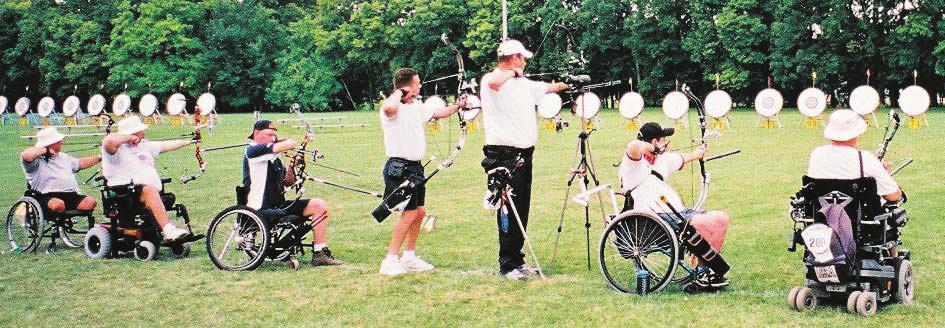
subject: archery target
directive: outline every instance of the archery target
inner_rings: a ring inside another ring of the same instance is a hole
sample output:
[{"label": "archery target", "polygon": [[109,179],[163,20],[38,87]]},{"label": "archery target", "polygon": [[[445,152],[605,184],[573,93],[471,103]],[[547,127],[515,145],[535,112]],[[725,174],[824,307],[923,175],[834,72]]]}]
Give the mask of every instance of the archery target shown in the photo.
[{"label": "archery target", "polygon": [[688,111],[689,107],[689,100],[682,92],[674,91],[665,96],[662,103],[662,108],[665,115],[669,118],[675,120],[681,119]]},{"label": "archery target", "polygon": [[704,105],[707,115],[714,118],[722,118],[732,109],[732,99],[728,93],[722,90],[715,90],[706,95]]},{"label": "archery target", "polygon": [[186,98],[183,94],[179,93],[174,93],[176,94],[171,95],[168,100],[166,106],[168,114],[173,115],[179,115],[183,112],[186,105]]},{"label": "archery target", "polygon": [[910,116],[917,116],[926,112],[930,105],[930,96],[925,89],[916,85],[908,87],[900,92],[900,96],[898,100],[899,105],[903,111],[905,113]]},{"label": "archery target", "polygon": [[797,105],[800,112],[807,117],[816,117],[822,114],[827,106],[827,98],[823,91],[817,88],[807,88],[798,95]]},{"label": "archery target", "polygon": [[475,95],[469,94],[466,97],[466,104],[465,108],[459,111],[459,115],[461,120],[465,122],[470,121],[478,116],[481,110],[481,101],[479,97]]},{"label": "archery target", "polygon": [[5,114],[7,114],[6,113],[8,109],[8,99],[4,96],[0,96],[0,113]]},{"label": "archery target", "polygon": [[55,103],[52,98],[47,96],[41,99],[38,104],[37,109],[37,113],[42,117],[47,117],[52,114],[55,108]]},{"label": "archery target", "polygon": [[100,94],[96,94],[90,98],[87,105],[87,109],[90,115],[98,115],[102,113],[105,106],[106,99]]},{"label": "archery target", "polygon": [[873,87],[866,85],[855,88],[851,93],[849,103],[850,108],[857,113],[861,115],[867,115],[872,113],[880,106],[880,95]]},{"label": "archery target", "polygon": [[601,101],[599,97],[592,92],[586,92],[576,98],[575,103],[575,111],[581,118],[586,119],[590,119],[594,117],[598,113],[601,106]]},{"label": "archery target", "polygon": [[127,113],[131,104],[131,100],[129,95],[123,93],[117,96],[113,102],[112,111],[115,114],[121,116]]},{"label": "archery target", "polygon": [[216,99],[214,95],[208,92],[198,96],[197,103],[201,108],[201,114],[206,115],[214,111],[216,104]]},{"label": "archery target", "polygon": [[431,96],[426,99],[423,104],[427,109],[431,109],[435,111],[445,108],[447,104],[441,97],[437,96]]},{"label": "archery target", "polygon": [[780,92],[771,88],[763,90],[756,95],[755,102],[755,109],[758,114],[764,117],[772,117],[779,113],[783,106],[784,100]]},{"label": "archery target", "polygon": [[73,95],[68,97],[63,103],[62,107],[63,111],[63,115],[68,117],[73,116],[77,113],[80,105],[80,101],[78,97]]},{"label": "archery target", "polygon": [[17,115],[22,117],[26,115],[29,111],[31,104],[31,102],[29,98],[25,97],[20,97],[17,101],[14,106],[14,109]]},{"label": "archery target", "polygon": [[644,100],[640,94],[636,92],[631,91],[624,94],[621,98],[618,106],[620,114],[624,117],[628,119],[633,119],[640,115],[644,107]]},{"label": "archery target", "polygon": [[138,108],[141,115],[146,116],[152,116],[155,112],[157,108],[158,103],[157,99],[154,95],[149,93],[145,95],[140,99]]},{"label": "archery target", "polygon": [[543,118],[550,119],[556,117],[560,111],[562,106],[562,100],[560,96],[554,93],[550,93],[543,96],[538,105],[538,114]]}]

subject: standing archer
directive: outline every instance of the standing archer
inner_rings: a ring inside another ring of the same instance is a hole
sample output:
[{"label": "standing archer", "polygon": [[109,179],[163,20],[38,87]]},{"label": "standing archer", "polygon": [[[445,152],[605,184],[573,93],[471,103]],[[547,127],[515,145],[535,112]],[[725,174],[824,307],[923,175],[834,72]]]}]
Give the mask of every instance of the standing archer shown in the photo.
[{"label": "standing archer", "polygon": [[[410,193],[410,199],[393,229],[386,256],[381,264],[380,271],[382,275],[395,276],[409,272],[423,272],[434,270],[433,266],[416,255],[416,245],[425,211],[425,201],[424,168],[420,161],[425,154],[426,140],[424,124],[432,120],[449,117],[465,105],[465,99],[460,99],[454,104],[445,108],[432,108],[423,104],[418,98],[421,87],[421,82],[416,71],[410,68],[401,68],[394,73],[393,82],[394,90],[381,106],[380,119],[384,134],[384,145],[388,159],[383,170],[386,198],[407,180],[419,181]],[[403,256],[398,258],[399,250],[406,240]]]},{"label": "standing archer", "polygon": [[[328,203],[321,199],[306,199],[286,200],[284,195],[285,187],[295,185],[297,178],[293,167],[300,164],[293,161],[289,168],[285,167],[279,157],[280,154],[297,149],[297,142],[292,139],[279,140],[276,127],[271,120],[260,120],[255,122],[252,133],[247,137],[252,140],[247,148],[242,160],[244,189],[248,190],[246,205],[263,213],[275,216],[293,215],[312,218],[313,252],[311,262],[312,266],[324,266],[339,265],[343,263],[335,259],[327,247]],[[311,137],[307,133],[301,144],[307,143]]]},{"label": "standing archer", "polygon": [[[483,76],[480,90],[485,134],[485,139],[483,168],[488,172],[498,167],[502,163],[518,159],[519,163],[508,184],[514,191],[511,200],[517,210],[522,226],[527,230],[532,178],[532,158],[537,137],[536,105],[545,94],[560,92],[569,88],[568,84],[560,83],[550,84],[526,79],[523,72],[527,60],[534,55],[517,40],[508,40],[501,43],[497,49],[498,61],[497,68]],[[538,271],[525,264],[522,248],[524,244],[524,236],[517,223],[509,222],[509,217],[500,210],[497,214],[500,274],[509,279],[524,280]]]}]

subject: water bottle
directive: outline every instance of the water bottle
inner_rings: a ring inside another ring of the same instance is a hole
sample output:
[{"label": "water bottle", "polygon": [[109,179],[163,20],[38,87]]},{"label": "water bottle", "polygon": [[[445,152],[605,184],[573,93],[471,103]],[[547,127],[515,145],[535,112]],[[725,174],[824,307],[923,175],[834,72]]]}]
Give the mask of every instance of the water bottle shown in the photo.
[{"label": "water bottle", "polygon": [[649,285],[650,281],[649,272],[642,269],[638,269],[636,273],[637,273],[637,287],[636,291],[638,295],[643,295],[647,293],[650,287]]}]

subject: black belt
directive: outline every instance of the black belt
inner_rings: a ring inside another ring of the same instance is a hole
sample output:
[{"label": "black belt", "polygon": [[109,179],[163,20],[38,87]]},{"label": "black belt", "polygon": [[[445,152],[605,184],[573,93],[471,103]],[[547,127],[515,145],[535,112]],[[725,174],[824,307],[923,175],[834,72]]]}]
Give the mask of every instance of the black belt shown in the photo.
[{"label": "black belt", "polygon": [[422,163],[420,161],[416,161],[408,160],[403,158],[395,157],[391,157],[390,156],[389,161],[392,161],[404,163],[410,165],[421,165],[422,167]]},{"label": "black belt", "polygon": [[506,160],[513,159],[517,156],[528,157],[532,156],[535,150],[534,146],[526,148],[519,148],[510,146],[494,145],[484,145],[483,150],[486,157],[488,157],[500,160]]}]

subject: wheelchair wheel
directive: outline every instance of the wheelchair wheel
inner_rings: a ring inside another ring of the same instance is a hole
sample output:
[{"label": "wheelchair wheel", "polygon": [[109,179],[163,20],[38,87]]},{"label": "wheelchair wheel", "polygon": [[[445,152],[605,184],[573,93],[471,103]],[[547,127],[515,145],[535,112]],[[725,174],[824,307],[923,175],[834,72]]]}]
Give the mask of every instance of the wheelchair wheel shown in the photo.
[{"label": "wheelchair wheel", "polygon": [[169,246],[171,253],[175,258],[179,259],[188,257],[191,251],[191,243],[184,243],[179,245]]},{"label": "wheelchair wheel", "polygon": [[846,307],[847,311],[851,313],[857,313],[856,306],[857,301],[858,297],[863,293],[860,291],[853,291],[848,295]]},{"label": "wheelchair wheel", "polygon": [[138,245],[134,249],[134,255],[138,260],[145,261],[149,261],[153,260],[157,257],[158,251],[157,247],[154,243],[145,240],[138,243]]},{"label": "wheelchair wheel", "polygon": [[59,227],[59,235],[61,240],[68,246],[72,248],[78,248],[83,246],[83,240],[84,236],[94,225],[94,219],[85,217],[74,217],[65,220],[64,226]]},{"label": "wheelchair wheel", "polygon": [[814,310],[818,305],[818,299],[814,294],[812,289],[808,287],[803,287],[797,292],[795,300],[795,307],[798,312],[804,312]]},{"label": "wheelchair wheel", "polygon": [[857,297],[856,304],[856,308],[857,312],[862,316],[866,317],[874,315],[877,311],[878,305],[875,293],[871,292],[863,292]]},{"label": "wheelchair wheel", "polygon": [[87,256],[92,259],[104,259],[110,256],[112,244],[111,236],[108,230],[100,226],[95,226],[87,233],[84,239],[84,250]]},{"label": "wheelchair wheel", "polygon": [[913,267],[911,261],[903,259],[904,260],[897,261],[895,286],[896,290],[894,292],[894,299],[897,303],[906,304],[912,304],[914,295]]},{"label": "wheelchair wheel", "polygon": [[[602,235],[599,246],[599,262],[602,273],[607,281],[615,290],[626,293],[637,292],[638,288],[646,293],[652,293],[660,291],[670,283],[678,266],[679,252],[679,244],[672,229],[666,222],[652,214],[639,211],[627,211],[619,215],[609,223]],[[646,280],[637,278],[645,275]],[[637,286],[641,281],[644,286]]]},{"label": "wheelchair wheel", "polygon": [[223,210],[212,220],[208,227],[206,243],[207,252],[213,264],[219,269],[229,271],[246,271],[255,269],[265,260],[269,245],[269,229],[263,219],[257,214],[255,210],[246,206],[238,205]]},{"label": "wheelchair wheel", "polygon": [[6,229],[7,237],[10,247],[10,253],[17,254],[35,251],[41,242],[44,226],[44,217],[39,203],[33,197],[22,197],[15,203],[8,213],[6,224]]}]

